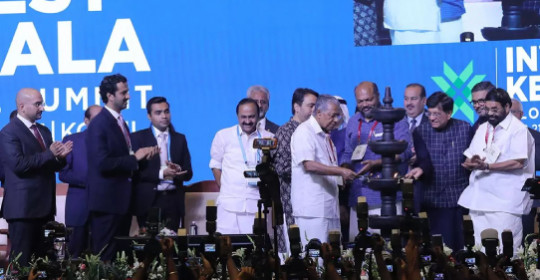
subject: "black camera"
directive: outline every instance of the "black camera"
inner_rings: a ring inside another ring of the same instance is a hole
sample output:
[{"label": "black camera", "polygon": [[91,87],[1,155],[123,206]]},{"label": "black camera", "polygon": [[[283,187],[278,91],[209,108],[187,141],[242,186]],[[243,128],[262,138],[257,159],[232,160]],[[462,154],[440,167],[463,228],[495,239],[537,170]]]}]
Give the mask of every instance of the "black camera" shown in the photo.
[{"label": "black camera", "polygon": [[534,178],[529,178],[525,181],[524,185],[521,190],[529,192],[532,196],[533,199],[540,199],[540,178],[538,177],[532,177]]},{"label": "black camera", "polygon": [[322,245],[321,241],[317,238],[313,238],[315,239],[311,239],[305,247],[306,251],[306,257],[315,258],[316,258],[320,257],[320,254]]}]

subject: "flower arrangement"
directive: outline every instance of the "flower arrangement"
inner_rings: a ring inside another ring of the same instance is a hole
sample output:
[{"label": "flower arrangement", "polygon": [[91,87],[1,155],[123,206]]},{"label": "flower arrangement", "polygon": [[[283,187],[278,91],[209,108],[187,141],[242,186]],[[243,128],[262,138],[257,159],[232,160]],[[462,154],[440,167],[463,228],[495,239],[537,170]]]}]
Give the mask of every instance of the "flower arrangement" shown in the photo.
[{"label": "flower arrangement", "polygon": [[[518,257],[523,260],[528,279],[531,280],[540,280],[540,271],[537,267],[538,259],[538,235],[533,233],[526,236],[524,243],[525,246],[518,249],[517,254]],[[529,244],[529,240],[534,237],[534,238]]]}]

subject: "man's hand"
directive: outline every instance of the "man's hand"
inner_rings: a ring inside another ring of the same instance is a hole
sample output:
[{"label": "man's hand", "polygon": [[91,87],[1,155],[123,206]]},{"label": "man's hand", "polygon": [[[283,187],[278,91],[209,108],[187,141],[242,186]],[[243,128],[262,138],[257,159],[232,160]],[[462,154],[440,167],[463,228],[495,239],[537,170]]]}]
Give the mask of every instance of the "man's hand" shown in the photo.
[{"label": "man's hand", "polygon": [[172,254],[174,247],[174,241],[170,238],[164,238],[160,240],[160,242],[162,251],[165,256],[168,257],[172,256]]},{"label": "man's hand", "polygon": [[140,148],[135,152],[135,156],[138,162],[139,161],[145,159],[151,159],[154,155],[159,154],[159,150],[158,146],[153,146],[149,147]]},{"label": "man's hand", "polygon": [[171,180],[178,176],[182,175],[187,173],[187,170],[182,170],[181,166],[177,164],[167,161],[166,164],[167,164],[167,168],[164,169],[163,173],[163,177],[168,180]]},{"label": "man's hand", "polygon": [[55,157],[59,157],[60,153],[61,154],[63,146],[63,143],[58,141],[55,141],[57,142],[53,142],[50,146],[49,149]]},{"label": "man's hand", "polygon": [[474,155],[473,157],[469,159],[469,158],[464,161],[466,162],[462,163],[462,165],[463,167],[470,170],[483,170],[487,169],[488,164],[485,161],[485,157],[481,159],[479,155]]},{"label": "man's hand", "polygon": [[377,160],[366,160],[361,162],[361,163],[363,166],[358,173],[359,174],[364,174],[371,171],[375,168],[381,165],[382,161],[379,159]]},{"label": "man's hand", "polygon": [[422,176],[423,174],[423,170],[419,167],[418,167],[411,169],[405,176],[405,178],[409,179],[412,178],[416,180]]},{"label": "man's hand", "polygon": [[73,142],[71,141],[66,141],[62,146],[60,150],[60,154],[56,157],[63,158],[65,158],[68,154],[72,152],[73,146]]},{"label": "man's hand", "polygon": [[342,178],[343,176],[344,181],[350,181],[354,180],[357,176],[357,173],[347,168],[342,168],[340,169],[341,173]]},{"label": "man's hand", "polygon": [[231,241],[230,236],[220,236],[219,239],[220,249],[219,256],[223,258],[227,258],[231,256],[232,254],[232,245]]}]

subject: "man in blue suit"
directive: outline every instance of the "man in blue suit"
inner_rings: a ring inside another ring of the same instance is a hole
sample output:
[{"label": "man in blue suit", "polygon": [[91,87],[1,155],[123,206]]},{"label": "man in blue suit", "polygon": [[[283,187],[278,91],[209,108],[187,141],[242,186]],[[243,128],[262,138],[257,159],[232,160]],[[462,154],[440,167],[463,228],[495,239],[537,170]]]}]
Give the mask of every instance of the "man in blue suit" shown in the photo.
[{"label": "man in blue suit", "polygon": [[101,259],[108,262],[113,258],[116,248],[115,236],[125,236],[129,235],[130,219],[128,212],[132,191],[131,177],[138,168],[138,161],[153,157],[157,152],[157,147],[151,147],[141,148],[133,152],[128,128],[120,112],[126,108],[130,96],[126,77],[119,74],[104,77],[100,86],[100,95],[104,104],[104,108],[93,120],[88,127],[86,140],[88,160],[88,174],[87,187],[90,216],[90,228],[92,235],[92,253],[101,253]]},{"label": "man in blue suit", "polygon": [[147,103],[146,107],[151,124],[149,128],[141,130],[133,134],[131,138],[134,150],[140,147],[155,146],[160,147],[160,155],[148,160],[139,161],[139,168],[134,177],[134,190],[133,209],[138,218],[139,226],[143,228],[146,226],[146,219],[150,208],[157,207],[161,209],[161,217],[166,227],[175,231],[179,228],[180,220],[184,214],[184,200],[185,196],[183,182],[191,179],[192,175],[191,160],[186,139],[184,135],[175,131],[171,123],[169,104],[165,97],[153,97]]},{"label": "man in blue suit", "polygon": [[43,256],[45,252],[44,244],[43,226],[49,221],[53,220],[56,210],[56,183],[55,172],[60,170],[65,164],[65,157],[72,151],[72,142],[68,141],[64,144],[60,142],[53,142],[50,130],[41,124],[35,122],[41,118],[44,109],[43,98],[37,90],[23,87],[17,94],[16,101],[18,115],[2,129],[0,140],[2,152],[2,160],[5,170],[6,182],[1,214],[7,221],[9,226],[9,235],[11,242],[11,257],[14,258],[20,254],[19,263],[23,265],[27,265],[32,255]]},{"label": "man in blue suit", "polygon": [[[79,257],[83,250],[87,249],[88,241],[88,215],[89,217],[86,187],[87,173],[88,167],[87,160],[86,137],[87,133],[86,130],[64,137],[63,142],[72,141],[75,150],[66,157],[67,165],[59,172],[59,179],[64,182],[69,184],[66,200],[65,213],[65,220],[66,226],[72,228],[68,246],[71,256],[75,258]],[[91,120],[103,109],[97,105],[92,105],[85,112],[84,122],[87,127]]]}]

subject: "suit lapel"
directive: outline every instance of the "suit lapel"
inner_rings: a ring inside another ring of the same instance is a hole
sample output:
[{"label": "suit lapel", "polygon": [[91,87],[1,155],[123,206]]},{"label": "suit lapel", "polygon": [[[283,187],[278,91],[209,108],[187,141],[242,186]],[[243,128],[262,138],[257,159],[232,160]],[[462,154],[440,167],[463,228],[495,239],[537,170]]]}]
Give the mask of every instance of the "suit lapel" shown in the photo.
[{"label": "suit lapel", "polygon": [[115,119],[113,115],[105,108],[103,108],[101,113],[105,113],[108,119],[111,124],[112,131],[114,131],[115,137],[119,139],[120,139],[121,142],[125,144],[126,149],[128,149],[128,143],[127,143],[121,128],[119,127],[117,119]]},{"label": "suit lapel", "polygon": [[[26,143],[32,143],[33,147],[34,145],[37,151],[42,151],[41,145],[40,144],[34,134],[30,130],[20,119],[16,118],[13,121],[19,131],[23,132],[21,136],[25,138],[26,139],[24,139]],[[40,125],[37,125],[38,129],[43,136],[43,133],[41,133]],[[46,147],[47,147],[51,144],[47,145],[47,142],[45,142]]]}]

